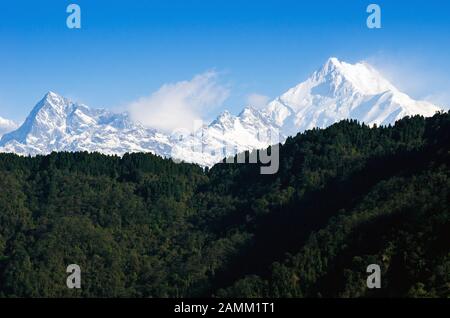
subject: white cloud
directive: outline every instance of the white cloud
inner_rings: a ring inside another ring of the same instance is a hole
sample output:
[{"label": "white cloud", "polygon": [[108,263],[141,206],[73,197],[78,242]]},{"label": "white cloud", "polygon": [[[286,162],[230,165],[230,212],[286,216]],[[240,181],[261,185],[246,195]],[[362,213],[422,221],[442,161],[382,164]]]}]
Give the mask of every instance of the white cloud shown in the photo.
[{"label": "white cloud", "polygon": [[450,95],[447,88],[450,84],[447,72],[436,63],[422,57],[388,54],[378,52],[372,56],[366,59],[371,64],[384,76],[401,91],[408,94],[414,99],[425,100],[443,108],[448,109],[450,105]]},{"label": "white cloud", "polygon": [[444,92],[438,92],[440,93],[436,93],[425,96],[423,99],[432,103],[444,110],[449,110],[450,108],[450,93]]},{"label": "white cloud", "polygon": [[213,110],[222,105],[224,101],[228,98],[229,92],[228,88],[218,83],[218,74],[213,71],[209,71],[202,74],[197,75],[188,81],[182,81],[175,83],[165,84],[157,91],[132,103],[127,107],[133,119],[138,121],[146,126],[167,132],[172,132],[176,130],[183,129],[192,130],[194,126],[194,122],[201,119]]},{"label": "white cloud", "polygon": [[5,134],[12,131],[17,128],[17,124],[10,120],[5,119],[1,117],[0,118],[0,137]]},{"label": "white cloud", "polygon": [[256,93],[252,93],[254,94],[249,94],[247,97],[247,105],[252,106],[256,108],[261,109],[268,105],[270,98],[267,96],[258,94]]}]

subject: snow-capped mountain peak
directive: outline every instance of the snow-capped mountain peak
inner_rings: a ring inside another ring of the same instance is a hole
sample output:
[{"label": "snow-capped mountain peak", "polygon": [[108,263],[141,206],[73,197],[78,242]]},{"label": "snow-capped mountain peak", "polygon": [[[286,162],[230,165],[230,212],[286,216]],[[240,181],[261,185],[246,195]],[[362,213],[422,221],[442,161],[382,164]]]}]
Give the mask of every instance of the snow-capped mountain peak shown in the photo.
[{"label": "snow-capped mountain peak", "polygon": [[96,151],[109,154],[123,154],[127,152],[154,152],[166,157],[170,152],[168,137],[151,129],[147,129],[138,123],[132,122],[127,113],[117,114],[101,109],[91,109],[86,105],[76,103],[53,92],[49,92],[38,102],[22,125],[16,130],[3,136],[0,142],[0,151],[22,154],[43,154],[55,151]]},{"label": "snow-capped mountain peak", "polygon": [[316,127],[323,128],[343,119],[350,118],[359,120],[368,124],[390,124],[405,116],[419,114],[426,116],[432,116],[439,108],[427,102],[416,101],[400,91],[386,79],[373,67],[364,61],[354,64],[342,62],[335,58],[330,58],[322,67],[315,72],[305,81],[290,89],[270,103],[265,111],[282,129],[287,136],[295,133]]},{"label": "snow-capped mountain peak", "polygon": [[368,63],[363,61],[355,64],[351,64],[340,61],[336,58],[332,56],[325,64],[321,70],[315,73],[313,77],[317,83],[328,82],[333,85],[336,90],[342,85],[351,84],[353,89],[362,94],[371,95],[379,94],[388,91],[396,91],[398,90],[374,68]]},{"label": "snow-capped mountain peak", "polygon": [[229,128],[233,126],[236,119],[236,117],[231,114],[228,110],[224,110],[209,126],[211,127],[216,126],[216,127]]},{"label": "snow-capped mountain peak", "polygon": [[261,116],[261,112],[256,108],[252,106],[247,106],[239,113],[238,117],[242,118],[243,119],[247,119],[256,118]]},{"label": "snow-capped mountain peak", "polygon": [[32,111],[31,116],[39,120],[51,119],[53,118],[39,118],[39,116],[44,116],[44,114],[51,116],[66,117],[77,105],[70,101],[70,100],[50,91],[50,92],[46,93],[44,97],[36,105]]},{"label": "snow-capped mountain peak", "polygon": [[62,97],[57,94],[49,91],[36,105],[19,129],[3,136],[0,146],[12,141],[23,143],[27,143],[28,142],[27,138],[31,138],[40,139],[41,142],[60,139],[64,135],[67,122],[66,123],[67,118],[76,106],[76,105],[67,99]]}]

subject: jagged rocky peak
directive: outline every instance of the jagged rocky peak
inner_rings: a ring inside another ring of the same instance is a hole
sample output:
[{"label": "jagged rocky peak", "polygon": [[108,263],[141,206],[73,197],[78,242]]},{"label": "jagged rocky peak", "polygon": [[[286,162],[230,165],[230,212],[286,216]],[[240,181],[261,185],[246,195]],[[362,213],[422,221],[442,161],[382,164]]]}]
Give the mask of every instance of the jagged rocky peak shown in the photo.
[{"label": "jagged rocky peak", "polygon": [[220,126],[229,127],[233,126],[234,120],[235,122],[236,117],[233,115],[227,110],[225,110],[209,125],[212,126]]},{"label": "jagged rocky peak", "polygon": [[371,65],[364,61],[353,64],[343,62],[334,57],[328,59],[322,68],[313,75],[313,79],[318,82],[328,82],[336,88],[341,86],[345,83],[350,84],[352,88],[362,94],[368,94],[370,95],[382,93],[388,91],[397,91],[397,89],[374,68]]},{"label": "jagged rocky peak", "polygon": [[324,65],[303,82],[290,89],[270,103],[265,111],[278,125],[282,127],[286,135],[290,135],[316,127],[323,128],[343,119],[351,118],[369,124],[388,125],[405,116],[418,114],[431,117],[439,108],[425,101],[416,101],[400,91],[385,78],[373,67],[366,62],[360,62],[353,64],[340,61],[336,58],[329,58]]},{"label": "jagged rocky peak", "polygon": [[261,111],[256,108],[252,106],[247,106],[239,113],[238,117],[243,118],[254,117],[258,117],[261,115]]}]

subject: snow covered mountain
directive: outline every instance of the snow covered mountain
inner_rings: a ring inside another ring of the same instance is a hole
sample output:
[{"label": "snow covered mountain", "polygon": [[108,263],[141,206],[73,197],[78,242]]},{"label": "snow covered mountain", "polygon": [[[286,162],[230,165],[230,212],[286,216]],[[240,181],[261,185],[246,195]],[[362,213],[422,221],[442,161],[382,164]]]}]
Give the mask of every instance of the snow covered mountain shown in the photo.
[{"label": "snow covered mountain", "polygon": [[94,110],[84,105],[75,103],[52,92],[48,92],[44,97],[35,107],[19,129],[3,136],[0,142],[0,152],[11,152],[24,155],[29,154],[33,155],[49,153],[53,151],[95,151],[108,154],[122,154],[128,152],[152,152],[167,156],[170,152],[170,147],[167,136],[159,133],[154,130],[145,128],[141,125],[130,120],[127,114],[116,114],[103,110]]},{"label": "snow covered mountain", "polygon": [[17,128],[17,124],[14,122],[10,120],[0,117],[0,137],[1,139],[2,135],[11,131],[12,131]]},{"label": "snow covered mountain", "polygon": [[227,111],[225,111],[216,119],[210,124],[197,129],[193,134],[174,141],[171,156],[174,158],[198,163],[204,166],[211,166],[225,158],[247,150],[265,148],[272,144],[276,144],[285,140],[285,136],[279,135],[279,130],[275,123],[262,112],[250,106],[244,109],[238,116],[234,116]]},{"label": "snow covered mountain", "polygon": [[340,61],[336,58],[330,58],[325,65],[305,81],[294,87],[270,103],[264,111],[282,130],[284,134],[289,135],[316,127],[324,128],[334,123],[347,118],[356,119],[370,125],[383,125],[392,124],[397,120],[409,115],[415,115],[432,116],[439,108],[427,102],[413,100],[407,95],[401,92],[369,64],[362,62],[353,65]]},{"label": "snow covered mountain", "polygon": [[269,145],[284,141],[286,137],[311,128],[318,127],[324,128],[343,119],[350,118],[370,124],[384,125],[393,123],[404,116],[418,114],[431,117],[439,108],[427,102],[414,100],[400,91],[372,67],[366,63],[349,64],[331,57],[324,65],[305,81],[290,89],[270,103],[263,109],[258,109],[248,106],[239,115],[235,116],[226,111],[208,125],[203,125],[190,134],[175,133],[168,135],[146,127],[130,119],[127,113],[116,114],[103,110],[90,109],[86,105],[75,103],[54,93],[50,92],[36,105],[23,124],[16,130],[4,135],[0,141],[0,152],[11,152],[24,155],[46,154],[55,151],[87,151],[121,155],[127,152],[150,152],[166,157],[197,163],[203,166],[210,166],[224,158],[245,150],[265,148]]}]

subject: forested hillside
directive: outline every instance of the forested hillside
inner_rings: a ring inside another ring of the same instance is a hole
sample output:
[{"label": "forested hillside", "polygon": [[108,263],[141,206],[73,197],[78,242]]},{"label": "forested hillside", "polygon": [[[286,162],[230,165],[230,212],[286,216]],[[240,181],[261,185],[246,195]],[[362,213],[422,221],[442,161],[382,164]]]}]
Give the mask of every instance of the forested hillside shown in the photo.
[{"label": "forested hillside", "polygon": [[[133,154],[117,157],[84,153],[58,153],[30,158],[0,153],[0,297],[379,297],[450,297],[450,113],[442,113],[426,119],[419,116],[400,120],[392,127],[371,128],[353,121],[343,121],[328,128],[311,130],[289,139],[280,147],[280,171],[273,175],[261,175],[258,164],[219,164],[206,171],[195,165],[180,164],[149,154]],[[366,288],[367,264],[380,264],[382,271],[382,289],[370,290]],[[80,265],[82,272],[82,289],[66,288],[66,266],[74,263]]]}]

